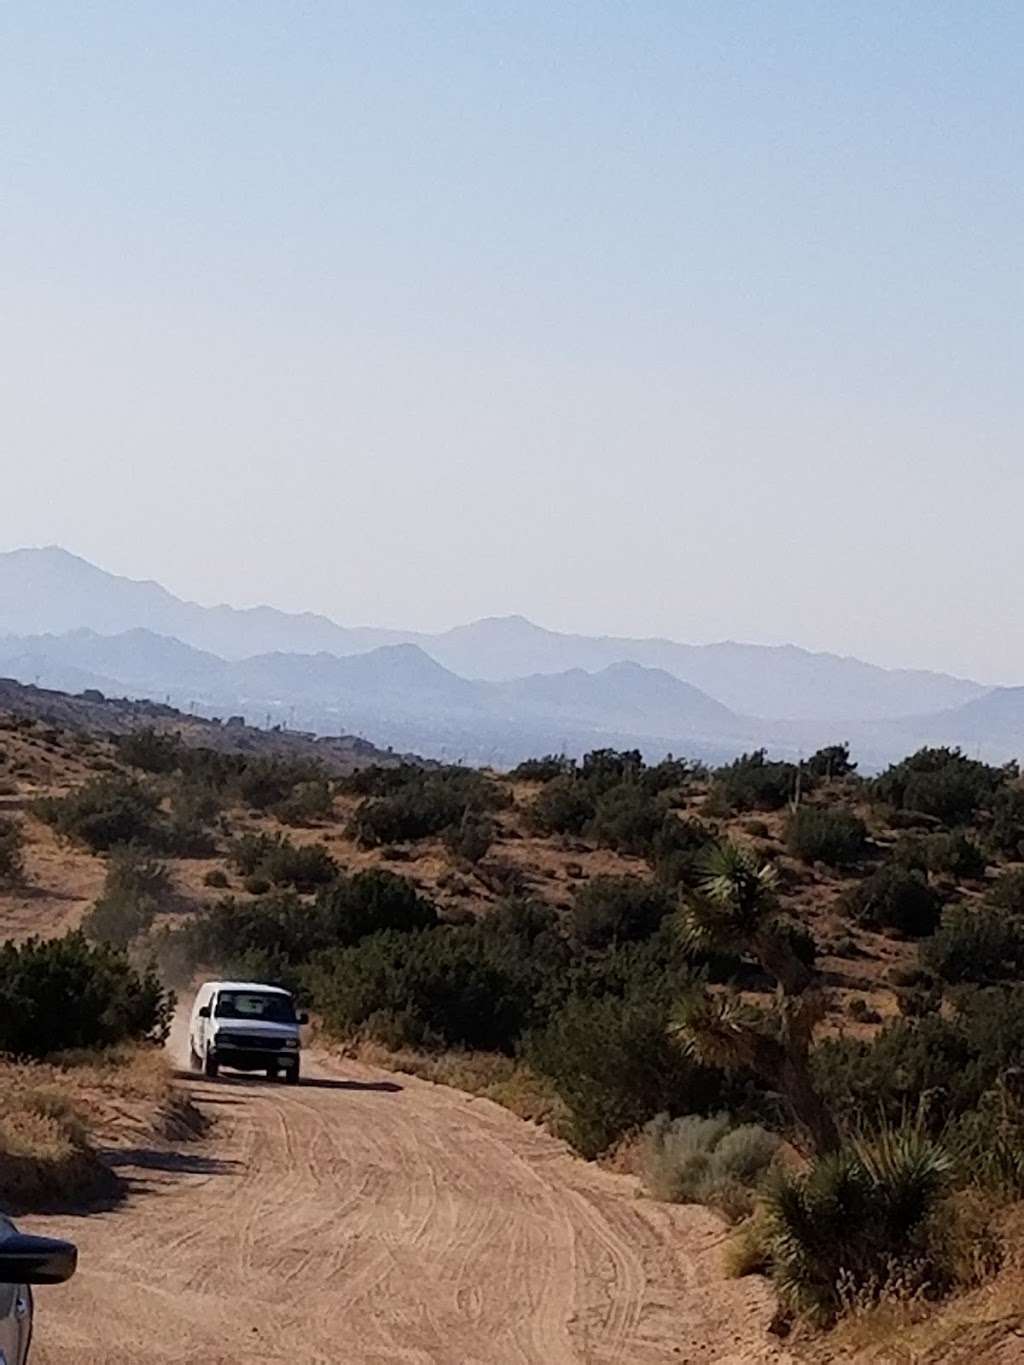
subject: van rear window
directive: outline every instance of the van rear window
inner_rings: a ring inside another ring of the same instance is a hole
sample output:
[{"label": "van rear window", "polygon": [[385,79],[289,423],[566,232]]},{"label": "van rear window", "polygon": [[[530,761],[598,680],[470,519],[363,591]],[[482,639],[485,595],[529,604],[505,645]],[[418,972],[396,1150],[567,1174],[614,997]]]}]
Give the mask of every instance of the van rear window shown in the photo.
[{"label": "van rear window", "polygon": [[295,1023],[296,1019],[293,1003],[288,996],[275,994],[251,992],[220,992],[217,998],[215,1018],[247,1019],[283,1023]]}]

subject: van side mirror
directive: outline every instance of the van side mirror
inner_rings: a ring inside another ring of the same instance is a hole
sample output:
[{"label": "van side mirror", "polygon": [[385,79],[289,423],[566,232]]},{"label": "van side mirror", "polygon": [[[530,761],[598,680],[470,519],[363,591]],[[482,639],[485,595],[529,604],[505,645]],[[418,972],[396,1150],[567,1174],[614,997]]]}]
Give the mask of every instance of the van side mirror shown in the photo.
[{"label": "van side mirror", "polygon": [[63,1283],[74,1274],[77,1264],[77,1249],[73,1244],[49,1238],[13,1233],[0,1239],[0,1283],[14,1284],[43,1285]]},{"label": "van side mirror", "polygon": [[198,1012],[198,1017],[206,1019],[211,1018],[211,1013],[210,1004],[201,1006]]},{"label": "van side mirror", "polygon": [[304,1011],[299,1013],[298,1018],[298,1023],[301,1025],[308,1025],[309,1021],[309,1016],[307,1012]]}]

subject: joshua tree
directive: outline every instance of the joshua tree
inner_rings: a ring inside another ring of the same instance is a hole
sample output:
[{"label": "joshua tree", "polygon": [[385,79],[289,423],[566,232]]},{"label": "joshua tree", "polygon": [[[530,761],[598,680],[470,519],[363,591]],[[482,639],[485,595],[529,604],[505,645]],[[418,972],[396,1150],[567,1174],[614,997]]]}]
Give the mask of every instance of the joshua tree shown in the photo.
[{"label": "joshua tree", "polygon": [[673,1024],[673,1034],[698,1060],[727,1069],[749,1068],[781,1093],[818,1152],[829,1151],[838,1146],[839,1134],[834,1119],[811,1082],[809,1053],[814,1027],[823,1015],[823,999],[810,968],[798,956],[778,904],[775,868],[759,862],[751,852],[725,841],[705,858],[704,877],[696,891],[687,897],[680,912],[680,926],[685,942],[695,950],[751,955],[777,983],[776,1007],[767,1013],[743,1004],[733,995],[698,988],[679,1005]]}]

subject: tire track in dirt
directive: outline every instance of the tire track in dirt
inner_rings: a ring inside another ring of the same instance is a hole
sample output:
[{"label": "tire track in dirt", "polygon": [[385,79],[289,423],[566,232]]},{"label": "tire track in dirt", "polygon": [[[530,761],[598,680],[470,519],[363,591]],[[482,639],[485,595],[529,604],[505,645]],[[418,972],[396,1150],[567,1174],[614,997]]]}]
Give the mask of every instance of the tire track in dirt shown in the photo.
[{"label": "tire track in dirt", "polygon": [[256,1360],[292,1365],[693,1365],[786,1362],[787,1354],[765,1334],[772,1307],[767,1289],[756,1282],[725,1283],[718,1268],[722,1226],[704,1210],[670,1208],[637,1198],[633,1182],[575,1159],[560,1143],[496,1106],[429,1083],[350,1064],[324,1064],[299,1088],[229,1077],[183,1081],[217,1122],[213,1138],[195,1151],[139,1154],[125,1170],[135,1188],[118,1209],[85,1217],[28,1219],[32,1227],[77,1238],[81,1270],[69,1286],[39,1293],[34,1365],[248,1365]]}]

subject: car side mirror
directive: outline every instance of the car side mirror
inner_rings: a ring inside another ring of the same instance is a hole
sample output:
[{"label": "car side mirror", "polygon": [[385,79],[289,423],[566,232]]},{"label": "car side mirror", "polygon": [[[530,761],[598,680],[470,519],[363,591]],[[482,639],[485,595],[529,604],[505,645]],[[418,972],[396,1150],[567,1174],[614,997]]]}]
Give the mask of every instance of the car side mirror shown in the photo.
[{"label": "car side mirror", "polygon": [[198,1017],[206,1019],[210,1018],[211,1014],[210,1006],[208,1004],[201,1007],[198,1012]]},{"label": "car side mirror", "polygon": [[62,1284],[74,1274],[77,1266],[77,1249],[73,1244],[49,1238],[13,1233],[0,1239],[0,1283],[36,1285]]},{"label": "car side mirror", "polygon": [[298,1018],[298,1023],[301,1025],[308,1025],[309,1021],[309,1016],[307,1012],[304,1011],[299,1013]]}]

